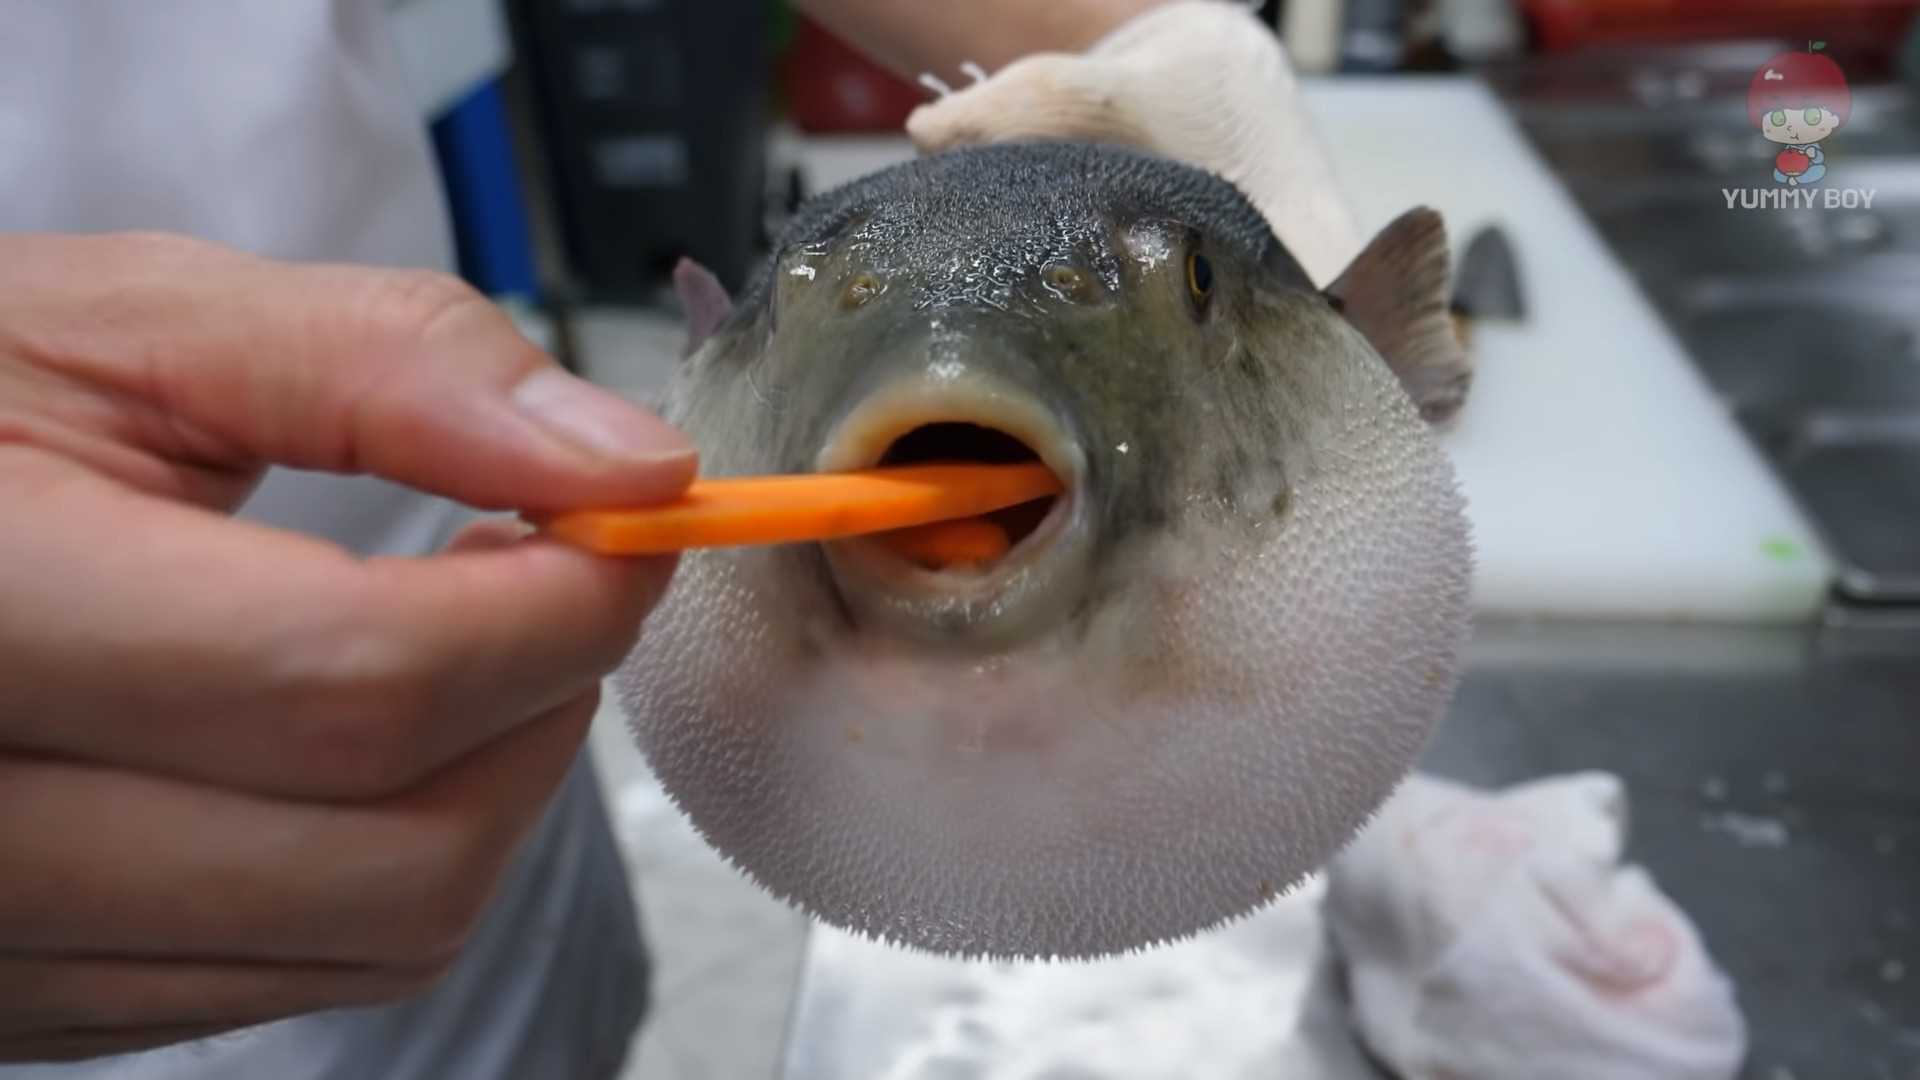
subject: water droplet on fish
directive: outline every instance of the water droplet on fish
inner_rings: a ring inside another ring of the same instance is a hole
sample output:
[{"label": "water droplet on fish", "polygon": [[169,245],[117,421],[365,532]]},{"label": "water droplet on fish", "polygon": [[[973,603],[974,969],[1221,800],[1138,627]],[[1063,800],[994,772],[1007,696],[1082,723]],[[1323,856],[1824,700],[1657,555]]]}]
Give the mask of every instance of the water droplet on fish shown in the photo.
[{"label": "water droplet on fish", "polygon": [[1129,443],[1123,442],[1116,446],[1116,451],[1123,454],[1131,452]]},{"label": "water droplet on fish", "polygon": [[1145,271],[1151,272],[1161,264],[1170,260],[1173,254],[1172,246],[1164,232],[1157,227],[1142,225],[1134,228],[1126,238],[1135,259]]},{"label": "water droplet on fish", "polygon": [[813,280],[816,276],[816,268],[802,264],[793,266],[789,272],[791,275],[809,280]]}]

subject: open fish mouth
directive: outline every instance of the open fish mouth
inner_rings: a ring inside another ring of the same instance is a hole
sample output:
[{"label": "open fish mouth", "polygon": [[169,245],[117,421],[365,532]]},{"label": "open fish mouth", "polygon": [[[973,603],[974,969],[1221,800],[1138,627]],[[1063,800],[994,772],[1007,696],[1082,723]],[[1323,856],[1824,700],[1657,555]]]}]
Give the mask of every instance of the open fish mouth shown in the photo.
[{"label": "open fish mouth", "polygon": [[815,465],[822,472],[937,463],[1012,464],[1039,460],[1060,480],[1061,493],[957,522],[939,523],[937,538],[926,527],[852,538],[823,545],[843,594],[882,594],[896,605],[911,604],[925,616],[929,605],[945,609],[944,620],[978,623],[988,612],[961,613],[1004,600],[1009,592],[1028,593],[1082,545],[1070,542],[1088,531],[1087,467],[1084,452],[1054,412],[1026,391],[994,378],[972,373],[953,380],[914,379],[885,386],[856,405],[829,435]]}]

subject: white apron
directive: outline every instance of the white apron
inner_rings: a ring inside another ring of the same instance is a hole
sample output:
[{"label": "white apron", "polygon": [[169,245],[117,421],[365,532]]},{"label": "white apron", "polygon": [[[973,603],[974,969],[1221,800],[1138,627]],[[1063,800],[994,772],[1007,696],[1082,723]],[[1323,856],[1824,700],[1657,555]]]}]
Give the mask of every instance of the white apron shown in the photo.
[{"label": "white apron", "polygon": [[[0,0],[0,230],[86,232],[151,229],[190,234],[270,257],[446,269],[452,264],[449,228],[430,144],[392,40],[384,0]],[[67,1066],[0,1067],[0,1080],[34,1077],[211,1080],[592,1080],[613,1075],[646,1004],[646,969],[625,876],[589,763],[583,756],[452,974],[431,993],[401,1005],[303,1017],[195,1044]],[[421,555],[433,551],[472,515],[458,506],[379,481],[275,470],[241,512],[247,516],[327,537],[363,554]]]}]

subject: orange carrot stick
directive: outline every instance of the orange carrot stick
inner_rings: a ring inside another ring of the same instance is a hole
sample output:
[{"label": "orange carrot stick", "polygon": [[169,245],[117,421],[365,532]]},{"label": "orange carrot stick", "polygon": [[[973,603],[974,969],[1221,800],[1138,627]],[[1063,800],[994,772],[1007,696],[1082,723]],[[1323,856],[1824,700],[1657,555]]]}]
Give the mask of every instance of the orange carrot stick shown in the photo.
[{"label": "orange carrot stick", "polygon": [[589,510],[528,517],[546,533],[605,555],[659,554],[695,548],[821,541],[970,517],[1060,493],[1060,480],[1043,464],[1032,462],[1014,465],[921,465],[838,473],[713,479],[697,482],[679,499],[659,506],[621,510]]}]

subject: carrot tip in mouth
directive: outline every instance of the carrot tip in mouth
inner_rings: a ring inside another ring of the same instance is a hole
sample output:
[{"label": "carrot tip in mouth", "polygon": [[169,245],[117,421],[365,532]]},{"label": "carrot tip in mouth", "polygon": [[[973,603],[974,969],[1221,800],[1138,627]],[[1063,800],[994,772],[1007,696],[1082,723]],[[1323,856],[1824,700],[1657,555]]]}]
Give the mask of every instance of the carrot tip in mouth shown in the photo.
[{"label": "carrot tip in mouth", "polygon": [[1011,550],[1012,543],[1006,530],[987,517],[968,517],[880,533],[874,538],[898,556],[927,570],[977,569],[998,562]]}]

